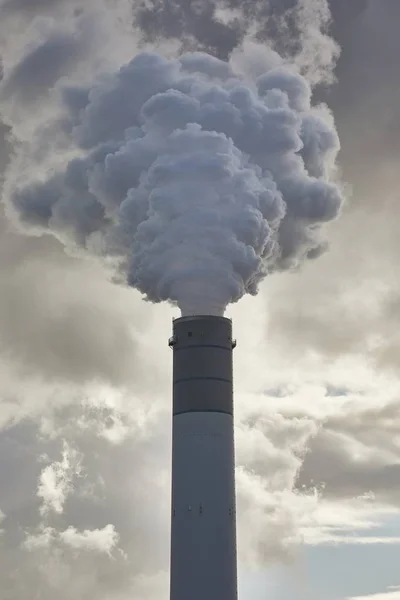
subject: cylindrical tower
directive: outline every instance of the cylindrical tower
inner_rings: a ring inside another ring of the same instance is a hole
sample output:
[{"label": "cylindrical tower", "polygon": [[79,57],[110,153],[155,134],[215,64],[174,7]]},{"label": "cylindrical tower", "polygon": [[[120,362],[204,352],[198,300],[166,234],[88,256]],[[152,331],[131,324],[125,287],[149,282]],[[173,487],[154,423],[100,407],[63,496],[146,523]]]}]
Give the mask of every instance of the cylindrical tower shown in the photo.
[{"label": "cylindrical tower", "polygon": [[232,323],[228,318],[213,316],[191,316],[176,319],[173,324],[173,335],[169,343],[173,350],[173,415],[171,559],[170,600],[237,600],[236,521],[235,498],[233,408],[232,353],[235,343],[232,339]]}]

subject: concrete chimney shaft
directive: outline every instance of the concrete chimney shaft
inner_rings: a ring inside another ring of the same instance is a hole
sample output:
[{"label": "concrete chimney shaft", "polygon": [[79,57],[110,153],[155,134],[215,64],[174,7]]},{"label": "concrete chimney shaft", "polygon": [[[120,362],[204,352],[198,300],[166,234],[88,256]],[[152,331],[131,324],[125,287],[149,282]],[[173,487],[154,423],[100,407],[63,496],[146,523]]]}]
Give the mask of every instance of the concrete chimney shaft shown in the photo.
[{"label": "concrete chimney shaft", "polygon": [[173,335],[169,343],[173,350],[173,430],[170,600],[237,600],[236,521],[235,500],[233,406],[232,353],[235,344],[232,338],[232,322],[227,318],[214,316],[192,316],[176,319],[173,323]]}]

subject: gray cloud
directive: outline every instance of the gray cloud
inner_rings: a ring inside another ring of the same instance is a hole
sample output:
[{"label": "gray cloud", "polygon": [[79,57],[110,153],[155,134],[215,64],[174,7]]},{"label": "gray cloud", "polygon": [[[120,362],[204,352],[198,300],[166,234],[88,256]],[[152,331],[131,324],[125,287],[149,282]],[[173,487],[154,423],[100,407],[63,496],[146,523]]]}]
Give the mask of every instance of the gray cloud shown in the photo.
[{"label": "gray cloud", "polygon": [[397,80],[397,56],[400,49],[395,23],[399,15],[400,8],[397,2],[372,0],[367,10],[360,15],[352,25],[342,30],[342,54],[338,67],[338,84],[329,91],[329,102],[335,113],[342,146],[340,157],[341,168],[352,187],[350,203],[331,233],[331,252],[299,274],[272,282],[269,307],[271,314],[269,335],[289,353],[318,352],[331,361],[349,354],[367,357],[376,368],[398,369],[398,350],[400,342],[397,330],[400,291],[398,283],[398,254],[400,250],[397,233],[399,176],[397,162],[400,149],[397,123],[399,118],[400,87]]},{"label": "gray cloud", "polygon": [[215,2],[174,2],[166,3],[159,0],[154,0],[150,2],[139,2],[134,8],[135,23],[143,34],[146,41],[155,42],[161,38],[173,38],[181,41],[183,48],[187,50],[195,48],[210,51],[220,58],[226,59],[230,53],[242,41],[244,25],[239,18],[233,18],[230,23],[226,24],[216,18],[216,10],[217,6]]},{"label": "gray cloud", "polygon": [[2,179],[4,175],[4,172],[8,164],[11,151],[12,151],[12,143],[8,140],[8,136],[12,130],[1,122],[0,123],[0,178]]},{"label": "gray cloud", "polygon": [[0,5],[0,7],[4,12],[9,13],[17,12],[21,11],[32,12],[36,13],[39,10],[44,9],[51,8],[63,2],[63,0],[3,0]]},{"label": "gray cloud", "polygon": [[252,24],[256,22],[257,32],[260,37],[265,36],[270,32],[277,29],[277,21],[288,11],[296,7],[296,0],[257,2],[247,2],[239,0],[229,0],[225,2],[218,2],[211,0],[204,3],[193,1],[186,2],[181,0],[177,0],[167,3],[156,0],[149,2],[139,2],[134,8],[135,22],[142,32],[146,40],[155,42],[160,38],[175,38],[181,41],[184,49],[196,48],[210,52],[221,58],[226,59],[235,47],[239,46]]},{"label": "gray cloud", "polygon": [[[270,43],[282,56],[299,57],[300,64],[308,70],[312,63],[316,80],[330,77],[330,71],[335,64],[336,51],[326,33],[332,32],[335,37],[341,36],[342,28],[354,19],[366,8],[368,0],[331,0],[327,2],[323,0],[268,0],[249,2],[245,0],[209,0],[205,2],[178,0],[166,3],[159,0],[134,4],[135,22],[146,41],[155,42],[161,38],[178,39],[183,50],[204,50],[224,59],[249,36],[256,40]],[[328,5],[332,13],[333,21],[329,18]],[[315,52],[320,52],[322,56],[317,56]],[[317,67],[319,59],[322,63]]]},{"label": "gray cloud", "polygon": [[351,498],[371,492],[377,501],[395,506],[399,503],[400,459],[399,447],[397,442],[400,429],[400,403],[395,401],[383,406],[351,409],[351,402],[338,416],[327,418],[318,434],[312,442],[301,468],[297,482],[298,487],[314,485],[319,486],[323,485],[323,496],[329,498]]},{"label": "gray cloud", "polygon": [[30,104],[43,94],[49,91],[60,77],[67,74],[70,67],[75,65],[77,61],[87,49],[88,40],[81,37],[60,32],[51,36],[20,60],[11,73],[6,75],[2,84],[0,93],[4,100],[8,100],[12,97],[13,101],[17,100],[24,104]]},{"label": "gray cloud", "polygon": [[[0,241],[0,352],[4,360],[10,361],[27,375],[34,375],[49,379],[80,382],[96,379],[104,379],[118,384],[127,382],[140,370],[142,364],[135,340],[129,330],[130,314],[134,303],[123,289],[119,290],[105,279],[105,274],[98,271],[98,279],[94,274],[97,268],[93,265],[83,265],[67,258],[59,244],[48,238],[28,240],[18,235],[8,233],[3,229]],[[118,312],[114,313],[115,302],[121,307]]]},{"label": "gray cloud", "polygon": [[[397,120],[400,89],[396,79],[397,65],[396,57],[400,46],[396,32],[396,23],[400,13],[400,5],[394,0],[370,0],[367,9],[354,21],[352,26],[344,27],[341,32],[341,40],[343,48],[337,71],[339,82],[331,91],[330,102],[338,118],[343,147],[343,168],[348,170],[352,182],[359,186],[364,183],[369,186],[370,178],[366,176],[366,164],[373,164],[378,173],[399,149],[397,130]],[[368,127],[362,127],[362,123],[369,123]],[[380,182],[385,187],[385,181]],[[363,187],[362,194],[366,191]]]}]

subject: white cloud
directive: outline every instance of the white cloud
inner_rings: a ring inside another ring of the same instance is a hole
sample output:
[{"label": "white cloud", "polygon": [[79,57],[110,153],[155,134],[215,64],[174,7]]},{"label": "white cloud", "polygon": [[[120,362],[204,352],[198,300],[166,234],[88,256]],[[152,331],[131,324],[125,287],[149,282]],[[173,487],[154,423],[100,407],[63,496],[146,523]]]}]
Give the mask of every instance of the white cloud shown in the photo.
[{"label": "white cloud", "polygon": [[33,551],[37,549],[50,547],[49,546],[53,543],[56,538],[57,534],[55,530],[49,527],[46,527],[36,534],[32,535],[27,535],[23,545],[29,551]]},{"label": "white cloud", "polygon": [[76,451],[68,445],[64,439],[63,446],[62,457],[61,461],[57,461],[50,464],[45,467],[40,474],[37,495],[42,499],[43,503],[40,509],[41,514],[45,515],[51,511],[60,514],[63,510],[64,504],[67,498],[68,494],[72,492],[73,478],[81,475],[80,457]]},{"label": "white cloud", "polygon": [[349,600],[400,600],[400,589],[394,588],[389,588],[389,590],[385,592],[363,596],[356,596],[347,599]]},{"label": "white cloud", "polygon": [[78,531],[75,528],[71,527],[59,534],[61,541],[72,548],[77,549],[85,549],[89,551],[93,550],[94,551],[103,552],[110,554],[117,544],[119,539],[119,536],[115,530],[114,526],[109,524],[102,529]]},{"label": "white cloud", "polygon": [[45,527],[35,534],[28,534],[24,542],[24,547],[30,551],[41,548],[48,548],[55,544],[62,544],[74,550],[79,550],[103,553],[111,556],[112,551],[116,549],[119,540],[119,536],[113,525],[109,524],[100,529],[78,531],[75,527],[69,527],[63,531],[58,531],[50,527]]}]

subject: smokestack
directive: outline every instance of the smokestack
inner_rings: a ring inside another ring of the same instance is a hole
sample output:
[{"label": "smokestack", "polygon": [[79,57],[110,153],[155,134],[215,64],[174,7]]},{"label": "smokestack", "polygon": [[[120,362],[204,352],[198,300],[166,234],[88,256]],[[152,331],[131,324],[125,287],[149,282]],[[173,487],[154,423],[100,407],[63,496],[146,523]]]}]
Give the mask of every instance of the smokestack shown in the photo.
[{"label": "smokestack", "polygon": [[235,499],[233,404],[232,352],[235,345],[232,336],[232,324],[229,319],[218,316],[186,316],[173,321],[173,336],[168,343],[173,349],[173,422],[172,479],[171,555],[170,600],[237,600],[236,522]]}]

